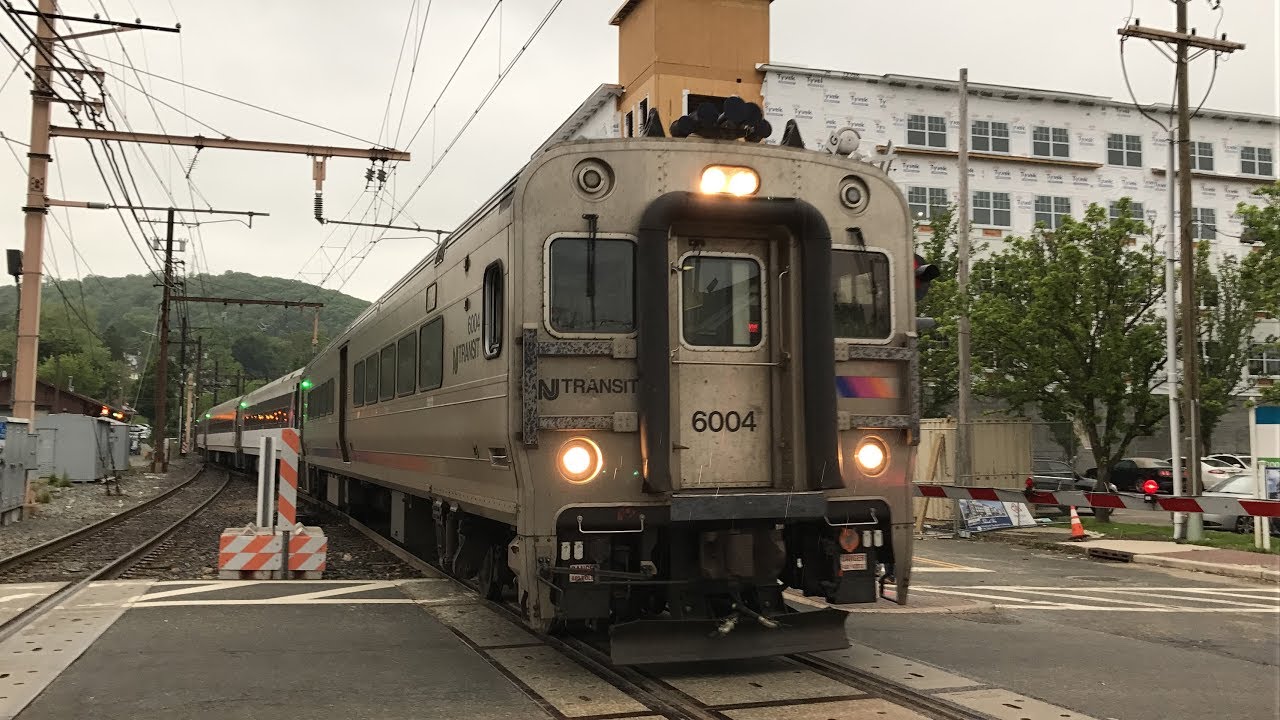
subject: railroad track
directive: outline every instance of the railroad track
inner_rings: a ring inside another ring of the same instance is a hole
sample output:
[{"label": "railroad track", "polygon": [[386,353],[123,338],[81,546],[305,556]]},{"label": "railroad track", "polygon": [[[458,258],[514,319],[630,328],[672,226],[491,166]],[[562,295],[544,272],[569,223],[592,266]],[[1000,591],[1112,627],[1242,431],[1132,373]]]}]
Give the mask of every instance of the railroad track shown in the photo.
[{"label": "railroad track", "polygon": [[94,581],[116,579],[170,537],[178,528],[213,502],[229,485],[232,476],[218,472],[208,473],[202,468],[188,480],[155,498],[116,515],[0,560],[0,583],[65,582],[64,586],[0,626],[0,641],[11,636],[34,619]]},{"label": "railroad track", "polygon": [[[656,673],[645,667],[621,666],[612,663],[606,647],[581,636],[560,636],[534,631],[525,623],[515,603],[490,601],[478,598],[478,602],[531,633],[543,643],[661,716],[673,720],[730,720],[730,714],[702,702],[671,685]],[[849,687],[851,696],[882,699],[936,720],[991,720],[990,716],[969,709],[898,683],[832,662],[812,654],[793,654],[784,658],[798,669],[808,670]],[[535,698],[552,717],[566,717],[549,702],[509,673],[482,647],[473,644],[455,630],[461,639]],[[795,707],[839,698],[813,697],[778,702],[774,707],[781,715]],[[430,568],[457,585],[478,593],[478,587],[447,574],[438,565],[415,558],[417,565]],[[403,557],[404,551],[392,549],[387,539],[357,522],[350,523],[380,545]],[[323,512],[352,520],[349,516],[300,492],[299,499],[314,505]]]}]

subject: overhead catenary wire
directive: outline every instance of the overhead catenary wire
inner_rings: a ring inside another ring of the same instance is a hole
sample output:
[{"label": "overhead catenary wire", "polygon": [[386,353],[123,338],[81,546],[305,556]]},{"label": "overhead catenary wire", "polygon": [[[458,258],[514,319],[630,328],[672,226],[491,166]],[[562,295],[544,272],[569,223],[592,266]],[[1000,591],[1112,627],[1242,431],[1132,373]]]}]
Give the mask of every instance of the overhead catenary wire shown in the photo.
[{"label": "overhead catenary wire", "polygon": [[[401,207],[407,207],[409,203],[421,190],[453,148],[465,133],[517,64],[562,4],[564,0],[556,0],[511,60],[500,73],[481,100],[439,156],[434,158],[426,173],[406,199],[401,203]],[[365,253],[357,265],[337,289],[341,290],[364,262],[368,255]],[[397,212],[387,220],[388,225],[393,223],[401,213]],[[369,243],[368,247],[376,246],[378,239]],[[406,147],[412,145],[412,137]]]}]

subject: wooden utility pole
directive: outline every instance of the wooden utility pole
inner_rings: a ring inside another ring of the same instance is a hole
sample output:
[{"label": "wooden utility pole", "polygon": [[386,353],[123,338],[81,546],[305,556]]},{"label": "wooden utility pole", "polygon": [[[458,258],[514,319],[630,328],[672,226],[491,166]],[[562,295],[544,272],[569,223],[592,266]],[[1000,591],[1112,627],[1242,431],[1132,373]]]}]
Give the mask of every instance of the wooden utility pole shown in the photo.
[{"label": "wooden utility pole", "polygon": [[[61,98],[55,93],[50,81],[54,71],[61,73],[83,72],[102,78],[99,70],[82,71],[55,66],[55,43],[107,33],[135,30],[178,32],[178,28],[168,28],[94,18],[59,15],[56,0],[39,0],[34,11],[9,8],[15,14],[36,17],[32,116],[24,228],[24,266],[13,383],[15,416],[34,419],[45,218],[51,205],[74,207],[112,207],[107,205],[66,201],[53,201],[46,197],[50,138],[54,136],[94,140],[189,146],[200,148],[220,148],[307,155],[322,166],[329,157],[362,158],[385,161],[410,161],[410,154],[387,148],[356,148],[147,133],[124,132],[101,129],[55,127],[51,125],[51,102],[101,107],[101,100]],[[59,35],[53,27],[56,20],[109,27],[104,30]],[[157,452],[163,452],[166,395],[162,387],[156,396],[159,436],[156,440]],[[158,376],[166,373],[167,343],[162,341]],[[173,213],[170,209],[168,236],[172,235]],[[161,334],[167,338],[167,324],[162,323]],[[170,278],[166,277],[165,293],[170,292]],[[167,304],[161,311],[167,321]],[[166,276],[172,275],[166,262]],[[159,465],[167,466],[167,458]]]},{"label": "wooden utility pole", "polygon": [[[1186,465],[1188,477],[1187,491],[1190,496],[1199,495],[1203,490],[1201,482],[1200,407],[1198,320],[1199,306],[1195,285],[1194,214],[1192,197],[1191,124],[1188,63],[1193,58],[1189,54],[1191,48],[1196,48],[1201,52],[1229,53],[1244,49],[1244,44],[1227,41],[1225,33],[1220,39],[1188,34],[1188,0],[1176,0],[1176,31],[1172,32],[1131,25],[1119,30],[1119,35],[1173,45],[1175,53],[1177,96],[1177,171],[1180,241],[1182,323],[1182,350],[1184,394],[1184,416],[1188,442]],[[1203,519],[1200,513],[1190,513],[1186,525],[1186,540],[1198,540],[1203,538]],[[1175,182],[1174,167],[1167,170],[1168,182]]]}]

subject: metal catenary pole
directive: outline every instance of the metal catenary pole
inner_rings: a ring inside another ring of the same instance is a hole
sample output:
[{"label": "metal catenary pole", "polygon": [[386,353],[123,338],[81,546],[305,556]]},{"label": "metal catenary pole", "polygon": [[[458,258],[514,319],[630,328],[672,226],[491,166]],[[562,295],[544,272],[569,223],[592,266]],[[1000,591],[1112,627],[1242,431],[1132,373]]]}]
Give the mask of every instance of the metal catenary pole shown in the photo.
[{"label": "metal catenary pole", "polygon": [[[963,67],[960,71],[959,100],[959,135],[958,139],[959,185],[957,256],[957,281],[959,298],[966,299],[969,278],[971,218],[968,170],[969,166],[969,137],[970,129],[968,107],[968,69]],[[956,440],[956,473],[957,485],[972,485],[972,440],[970,412],[971,387],[970,323],[966,304],[959,317],[958,340],[958,386]]]},{"label": "metal catenary pole", "polygon": [[[1175,497],[1184,494],[1182,476],[1182,447],[1179,411],[1177,334],[1177,283],[1176,279],[1178,256],[1177,246],[1178,226],[1175,222],[1176,214],[1175,157],[1175,129],[1171,126],[1168,135],[1167,161],[1168,199],[1167,234],[1165,246],[1166,263],[1165,268],[1166,372],[1168,393],[1171,458]],[[1174,514],[1174,539],[1185,539],[1186,513],[1178,512]]]},{"label": "metal catenary pole", "polygon": [[167,375],[169,355],[169,313],[172,289],[173,241],[175,210],[171,208],[167,210],[166,235],[164,246],[164,263],[162,283],[162,302],[159,326],[159,355],[156,367],[154,392],[155,404],[154,442],[153,447],[152,472],[168,472],[167,431]]}]

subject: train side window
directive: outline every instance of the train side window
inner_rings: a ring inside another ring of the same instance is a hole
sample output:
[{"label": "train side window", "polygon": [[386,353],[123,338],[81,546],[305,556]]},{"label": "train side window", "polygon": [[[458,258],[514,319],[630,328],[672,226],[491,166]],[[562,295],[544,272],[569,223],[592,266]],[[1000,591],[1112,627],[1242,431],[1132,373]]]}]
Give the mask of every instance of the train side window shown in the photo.
[{"label": "train side window", "polygon": [[863,339],[884,340],[892,335],[892,316],[890,266],[888,256],[881,252],[858,250],[833,250],[832,255],[832,280],[834,311],[834,336],[843,339]]},{"label": "train side window", "polygon": [[365,400],[366,404],[372,404],[377,402],[379,394],[379,355],[376,353],[365,359],[366,370],[365,383]]},{"label": "train side window", "polygon": [[419,381],[421,390],[433,390],[442,387],[443,371],[443,317],[439,317],[424,325],[420,330],[420,358]]},{"label": "train side window", "polygon": [[634,331],[635,285],[635,244],[629,240],[574,237],[563,237],[552,240],[549,250],[549,323],[552,330],[564,333],[624,334]]},{"label": "train side window", "polygon": [[502,263],[496,260],[485,268],[483,284],[483,331],[484,355],[488,360],[497,357],[501,352],[503,337],[503,323],[504,281]]},{"label": "train side window", "polygon": [[327,382],[326,405],[327,414],[334,414],[336,407],[336,384],[335,380],[331,379]]},{"label": "train side window", "polygon": [[397,346],[397,379],[396,384],[397,394],[402,396],[414,393],[416,389],[417,377],[417,334],[412,332],[398,340]]},{"label": "train side window", "polygon": [[435,310],[438,304],[437,287],[437,283],[431,283],[427,288],[425,292],[425,311],[429,313]]},{"label": "train side window", "polygon": [[379,390],[379,400],[384,401],[393,399],[395,395],[396,363],[396,347],[394,343],[383,348],[380,353],[379,376],[378,386]]},{"label": "train side window", "polygon": [[353,399],[353,405],[357,407],[364,405],[365,387],[365,364],[363,360],[355,364],[353,370],[353,383],[352,387]]}]

